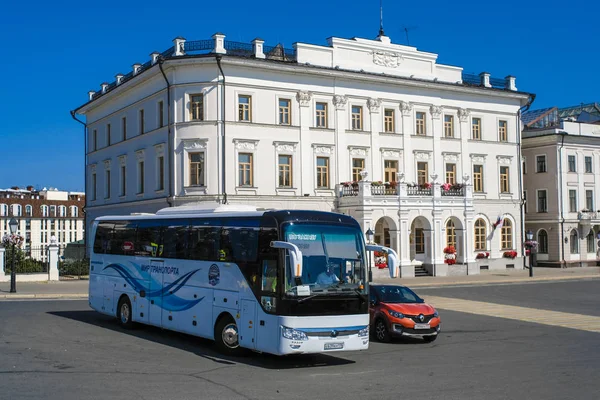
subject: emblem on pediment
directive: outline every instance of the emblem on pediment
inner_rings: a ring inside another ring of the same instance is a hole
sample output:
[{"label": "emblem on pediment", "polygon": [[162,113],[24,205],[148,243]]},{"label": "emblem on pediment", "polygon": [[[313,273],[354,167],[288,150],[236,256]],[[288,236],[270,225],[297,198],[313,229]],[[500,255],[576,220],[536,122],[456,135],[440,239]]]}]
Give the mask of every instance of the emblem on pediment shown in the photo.
[{"label": "emblem on pediment", "polygon": [[395,68],[399,66],[403,60],[402,55],[395,53],[391,52],[379,51],[372,51],[373,59],[373,63],[378,65],[391,68]]},{"label": "emblem on pediment", "polygon": [[367,154],[367,150],[364,148],[350,148],[350,155],[355,156],[366,156]]},{"label": "emblem on pediment", "polygon": [[497,156],[497,160],[499,164],[504,164],[508,165],[512,163],[511,162],[512,157],[508,156]]},{"label": "emblem on pediment", "polygon": [[415,151],[414,153],[414,157],[415,159],[424,160],[429,160],[430,158],[430,154],[429,152]]},{"label": "emblem on pediment", "polygon": [[257,142],[251,141],[253,142],[245,141],[237,141],[235,145],[237,150],[256,150],[257,144]]},{"label": "emblem on pediment", "polygon": [[317,146],[315,147],[314,148],[314,152],[317,154],[331,154],[332,152],[332,148],[330,147],[321,146]]},{"label": "emblem on pediment", "polygon": [[206,149],[207,146],[206,141],[202,140],[184,140],[184,149],[189,150],[195,150]]}]

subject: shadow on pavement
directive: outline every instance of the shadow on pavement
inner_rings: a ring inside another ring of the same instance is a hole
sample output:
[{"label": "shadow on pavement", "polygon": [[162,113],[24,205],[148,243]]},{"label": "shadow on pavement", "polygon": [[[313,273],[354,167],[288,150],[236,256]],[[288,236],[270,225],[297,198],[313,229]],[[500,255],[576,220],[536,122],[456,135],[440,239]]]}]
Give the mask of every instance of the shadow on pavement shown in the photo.
[{"label": "shadow on pavement", "polygon": [[162,329],[146,325],[138,325],[132,330],[123,329],[118,323],[116,319],[90,310],[83,311],[60,311],[48,312],[48,314],[89,324],[106,329],[182,350],[187,351],[220,364],[229,365],[234,365],[238,363],[269,369],[289,369],[337,366],[356,363],[354,361],[323,354],[277,356],[264,353],[257,353],[248,350],[238,357],[225,356],[213,349],[213,341],[190,335]]}]

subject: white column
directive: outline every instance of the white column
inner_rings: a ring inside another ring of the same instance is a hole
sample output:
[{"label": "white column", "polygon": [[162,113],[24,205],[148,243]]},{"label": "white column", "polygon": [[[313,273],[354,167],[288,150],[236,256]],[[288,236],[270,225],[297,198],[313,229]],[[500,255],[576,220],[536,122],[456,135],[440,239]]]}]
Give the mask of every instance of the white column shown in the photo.
[{"label": "white column", "polygon": [[400,108],[402,115],[402,126],[403,148],[403,164],[402,171],[405,175],[405,179],[411,181],[415,179],[413,161],[414,161],[413,157],[409,157],[412,153],[412,149],[411,136],[414,131],[412,114],[413,108],[412,104],[407,102],[402,101],[400,104]]},{"label": "white column", "polygon": [[[299,91],[296,96],[299,104],[299,122],[300,128],[299,149],[300,155],[299,160],[300,176],[300,184],[298,187],[300,195],[309,194],[315,194],[316,182],[314,182],[315,172],[316,167],[313,162],[313,153],[310,140],[311,112],[311,105],[312,93],[305,91]],[[261,53],[262,51],[262,43],[261,45]]]},{"label": "white column", "polygon": [[0,247],[0,282],[5,282],[9,281],[9,277],[5,275],[5,249],[4,247]]},{"label": "white column", "polygon": [[370,132],[371,162],[370,168],[371,178],[373,181],[384,180],[383,173],[381,167],[381,153],[375,149],[379,149],[379,134],[382,130],[382,122],[380,117],[381,99],[371,99],[373,98],[367,100],[367,106],[370,113]]},{"label": "white column", "polygon": [[345,131],[347,124],[346,106],[347,102],[347,97],[343,95],[334,95],[333,100],[333,104],[335,108],[335,121],[334,125],[335,129],[335,160],[336,164],[334,180],[335,184],[345,181],[351,181],[352,179],[350,172],[349,161],[347,153],[342,158],[341,149],[342,145],[339,141],[346,136]]},{"label": "white column", "polygon": [[49,281],[59,281],[58,262],[59,261],[58,252],[59,248],[57,243],[55,242],[49,245],[48,250],[49,251],[48,258],[49,261],[48,278]]}]

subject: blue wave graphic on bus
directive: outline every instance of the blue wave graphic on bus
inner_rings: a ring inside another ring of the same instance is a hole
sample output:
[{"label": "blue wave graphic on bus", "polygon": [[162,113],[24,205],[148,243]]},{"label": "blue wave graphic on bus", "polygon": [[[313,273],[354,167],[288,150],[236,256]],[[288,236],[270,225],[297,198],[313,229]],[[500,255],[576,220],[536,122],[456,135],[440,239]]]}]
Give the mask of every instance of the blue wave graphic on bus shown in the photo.
[{"label": "blue wave graphic on bus", "polygon": [[105,267],[104,270],[108,269],[112,269],[118,272],[125,280],[138,294],[142,291],[145,291],[145,297],[154,300],[155,304],[168,311],[184,311],[190,309],[204,299],[204,296],[198,299],[188,300],[182,298],[175,295],[198,270],[192,271],[182,276],[172,283],[157,290],[152,291],[140,283],[130,272],[127,267],[121,264],[114,263]]}]

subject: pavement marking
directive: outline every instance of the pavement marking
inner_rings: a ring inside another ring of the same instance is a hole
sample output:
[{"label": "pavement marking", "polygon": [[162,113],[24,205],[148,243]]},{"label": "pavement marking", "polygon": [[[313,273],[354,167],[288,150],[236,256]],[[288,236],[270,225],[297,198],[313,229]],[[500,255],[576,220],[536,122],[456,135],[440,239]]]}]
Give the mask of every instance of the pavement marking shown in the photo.
[{"label": "pavement marking", "polygon": [[597,333],[600,333],[600,317],[571,313],[546,310],[484,302],[451,298],[432,296],[425,296],[426,302],[437,308],[441,309],[494,317],[516,320],[546,325],[573,329]]}]

